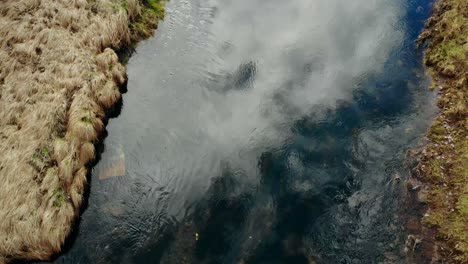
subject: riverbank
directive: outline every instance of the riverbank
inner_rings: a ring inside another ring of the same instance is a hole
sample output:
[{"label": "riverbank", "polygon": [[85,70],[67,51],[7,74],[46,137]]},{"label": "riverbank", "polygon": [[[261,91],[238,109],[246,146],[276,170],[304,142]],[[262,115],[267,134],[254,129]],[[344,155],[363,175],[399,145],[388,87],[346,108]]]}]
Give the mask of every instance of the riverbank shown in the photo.
[{"label": "riverbank", "polygon": [[419,244],[427,248],[422,250],[434,261],[441,261],[445,263],[468,263],[468,119],[468,0],[440,0],[435,4],[432,16],[427,22],[425,31],[420,35],[419,42],[427,45],[424,60],[433,81],[433,88],[438,90],[439,95],[437,103],[440,111],[427,134],[427,143],[416,156],[420,160],[409,182],[409,190],[417,190],[416,200],[425,205],[422,209],[422,216],[419,234],[411,238],[413,244],[413,250]]},{"label": "riverbank", "polygon": [[47,260],[60,251],[79,214],[87,182],[88,169],[96,154],[95,146],[102,137],[108,111],[120,100],[120,89],[126,82],[125,68],[119,60],[116,51],[126,50],[139,40],[150,36],[164,14],[163,2],[158,0],[101,0],[89,1],[83,0],[67,1],[12,0],[0,2],[0,175],[1,186],[0,195],[0,264],[16,259]]}]

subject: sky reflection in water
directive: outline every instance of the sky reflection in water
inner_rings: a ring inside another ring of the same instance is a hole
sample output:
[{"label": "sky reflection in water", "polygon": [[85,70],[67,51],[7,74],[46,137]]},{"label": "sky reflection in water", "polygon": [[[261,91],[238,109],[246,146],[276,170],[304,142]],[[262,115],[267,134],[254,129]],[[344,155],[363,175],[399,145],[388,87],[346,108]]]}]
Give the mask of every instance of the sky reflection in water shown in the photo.
[{"label": "sky reflection in water", "polygon": [[175,0],[167,4],[168,13],[156,36],[140,45],[128,65],[129,78],[128,91],[124,96],[121,116],[110,121],[102,159],[93,170],[88,208],[83,214],[76,241],[56,263],[308,263],[311,259],[321,263],[367,263],[388,260],[401,261],[403,233],[392,219],[398,205],[399,189],[390,182],[394,174],[407,175],[403,163],[405,150],[417,142],[426,128],[433,110],[420,63],[420,54],[412,45],[430,8],[429,1],[341,0],[306,0],[284,1],[237,0],[181,1]]}]

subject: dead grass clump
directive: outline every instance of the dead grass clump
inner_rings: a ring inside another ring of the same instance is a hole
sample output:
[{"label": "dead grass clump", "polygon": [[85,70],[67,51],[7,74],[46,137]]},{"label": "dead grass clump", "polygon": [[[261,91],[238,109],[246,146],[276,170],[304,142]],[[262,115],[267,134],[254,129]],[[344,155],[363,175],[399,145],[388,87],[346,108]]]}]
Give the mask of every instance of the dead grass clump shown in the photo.
[{"label": "dead grass clump", "polygon": [[66,140],[62,138],[56,138],[54,144],[54,156],[55,160],[59,163],[68,155],[69,147],[69,146]]},{"label": "dead grass clump", "polygon": [[126,78],[125,68],[122,65],[118,64],[112,68],[111,74],[113,79],[113,80],[116,84],[120,86],[121,85],[125,82]]},{"label": "dead grass clump", "polygon": [[111,49],[110,48],[106,48],[103,52],[96,56],[96,60],[97,64],[98,67],[101,72],[106,73],[112,66],[117,64],[118,62],[118,58],[116,53]]},{"label": "dead grass clump", "polygon": [[101,107],[94,101],[92,91],[83,89],[78,93],[76,94],[70,107],[68,114],[68,128],[69,134],[85,142],[93,142],[97,140],[104,128],[102,120],[104,117],[104,113]]},{"label": "dead grass clump", "polygon": [[142,11],[141,6],[138,2],[137,0],[128,0],[126,6],[124,6],[126,9],[128,14],[128,18],[130,21],[134,21],[139,18],[141,17],[141,13]]},{"label": "dead grass clump", "polygon": [[79,156],[79,163],[81,166],[85,166],[86,165],[90,162],[94,160],[95,156],[95,149],[94,144],[90,143],[92,142],[87,142],[82,144],[81,146]]},{"label": "dead grass clump", "polygon": [[87,175],[87,169],[83,166],[81,169],[77,171],[73,179],[73,182],[71,186],[70,192],[70,197],[73,204],[77,211],[81,207],[83,196],[87,182],[86,173]]},{"label": "dead grass clump", "polygon": [[74,171],[76,166],[75,163],[75,159],[74,155],[69,155],[63,159],[58,165],[58,174],[59,178],[63,184],[63,185],[68,187],[71,183],[73,179]]},{"label": "dead grass clump", "polygon": [[51,189],[57,188],[60,184],[60,182],[57,169],[56,167],[53,167],[48,169],[43,180],[41,184],[41,192],[46,192],[50,189],[53,188]]},{"label": "dead grass clump", "polygon": [[116,103],[120,98],[121,96],[117,86],[112,82],[107,82],[97,94],[98,101],[105,107],[110,107]]},{"label": "dead grass clump", "polygon": [[121,48],[142,37],[141,31],[135,30],[136,22],[148,37],[156,25],[158,18],[162,18],[162,2],[138,0],[1,0],[0,5],[0,183],[0,264],[15,259],[34,259],[47,260],[55,253],[59,252],[78,213],[86,183],[87,165],[94,159],[95,151],[93,144],[98,140],[104,129],[105,110],[113,106],[120,98],[119,85],[125,82],[125,71],[113,49]]}]

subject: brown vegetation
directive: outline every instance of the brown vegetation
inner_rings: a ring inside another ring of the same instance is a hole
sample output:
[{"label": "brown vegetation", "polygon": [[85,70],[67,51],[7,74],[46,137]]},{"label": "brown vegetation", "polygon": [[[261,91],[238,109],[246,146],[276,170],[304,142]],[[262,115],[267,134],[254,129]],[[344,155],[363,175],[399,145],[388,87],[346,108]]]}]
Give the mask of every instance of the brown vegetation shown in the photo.
[{"label": "brown vegetation", "polygon": [[421,150],[419,164],[415,172],[413,181],[412,188],[416,188],[414,180],[420,180],[424,186],[418,194],[419,200],[427,204],[422,222],[423,226],[422,235],[418,241],[431,240],[435,241],[431,254],[432,261],[438,261],[444,263],[468,263],[468,0],[439,0],[434,8],[433,15],[427,22],[425,32],[420,36],[420,41],[428,43],[425,55],[425,63],[428,67],[433,78],[434,87],[439,91],[438,105],[440,109],[440,113],[432,125],[427,135],[427,145]]},{"label": "brown vegetation", "polygon": [[153,0],[1,0],[0,5],[0,200],[0,264],[15,259],[35,259],[46,260],[60,250],[79,212],[87,180],[87,167],[95,155],[94,146],[104,131],[105,110],[113,106],[120,98],[119,88],[125,81],[125,71],[114,50],[130,45],[139,39],[150,36],[164,10],[161,2]]}]

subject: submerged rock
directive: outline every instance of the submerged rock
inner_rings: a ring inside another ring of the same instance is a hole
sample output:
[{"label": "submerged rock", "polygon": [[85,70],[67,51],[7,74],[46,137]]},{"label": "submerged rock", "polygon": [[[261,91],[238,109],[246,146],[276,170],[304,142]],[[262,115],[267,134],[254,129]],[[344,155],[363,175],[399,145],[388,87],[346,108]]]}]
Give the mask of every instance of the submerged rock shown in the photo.
[{"label": "submerged rock", "polygon": [[104,180],[109,178],[116,177],[125,176],[126,172],[125,154],[122,148],[120,145],[112,151],[111,157],[107,160],[105,160],[101,161],[103,165],[99,168],[98,176],[100,180]]}]

